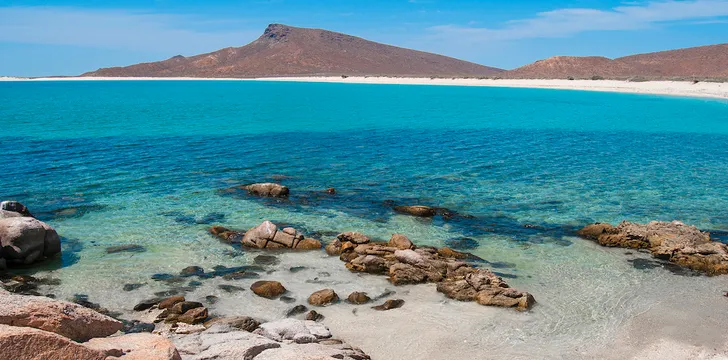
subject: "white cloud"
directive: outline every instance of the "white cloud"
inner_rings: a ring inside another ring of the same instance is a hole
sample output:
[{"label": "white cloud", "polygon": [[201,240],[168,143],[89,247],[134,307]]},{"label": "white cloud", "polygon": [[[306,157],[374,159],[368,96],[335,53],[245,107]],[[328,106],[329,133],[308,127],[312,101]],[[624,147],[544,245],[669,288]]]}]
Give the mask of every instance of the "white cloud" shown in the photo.
[{"label": "white cloud", "polygon": [[83,46],[124,50],[192,54],[220,49],[229,46],[242,46],[262,33],[263,29],[247,30],[240,30],[241,22],[226,20],[218,20],[212,21],[187,15],[163,14],[125,10],[103,10],[61,7],[0,7],[0,42]]},{"label": "white cloud", "polygon": [[594,31],[610,31],[643,29],[671,22],[698,20],[709,20],[728,15],[728,0],[667,0],[627,4],[607,10],[583,8],[560,9],[536,14],[533,18],[509,21],[501,27],[493,28],[446,25],[431,27],[430,30],[438,37],[451,39],[457,37],[462,41],[473,42],[480,42],[535,38],[546,38],[569,37],[583,32]]}]

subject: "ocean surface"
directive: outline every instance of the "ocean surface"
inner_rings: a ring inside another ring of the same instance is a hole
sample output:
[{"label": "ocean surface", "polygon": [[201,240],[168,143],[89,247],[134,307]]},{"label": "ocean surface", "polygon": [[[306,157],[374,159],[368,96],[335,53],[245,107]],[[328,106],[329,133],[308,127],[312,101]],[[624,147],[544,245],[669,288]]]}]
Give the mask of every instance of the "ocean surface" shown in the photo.
[{"label": "ocean surface", "polygon": [[[40,219],[53,225],[63,238],[63,257],[44,265],[42,270],[62,283],[47,290],[67,299],[81,293],[103,306],[126,311],[155,292],[185,292],[190,297],[220,296],[211,312],[276,318],[290,305],[256,298],[247,291],[225,291],[217,285],[232,284],[248,289],[250,280],[226,282],[218,278],[184,287],[151,280],[152,274],[177,272],[187,266],[239,266],[253,263],[258,253],[221,243],[206,233],[211,224],[246,230],[266,219],[290,225],[326,242],[342,231],[358,231],[386,241],[392,233],[404,233],[417,244],[454,247],[480,255],[515,287],[532,292],[540,304],[527,314],[447,301],[430,286],[394,288],[381,277],[349,274],[338,259],[327,258],[323,252],[278,254],[280,263],[269,267],[263,276],[281,280],[300,301],[323,286],[333,287],[343,296],[356,289],[376,294],[392,288],[412,304],[401,313],[423,322],[466,329],[472,341],[515,358],[536,349],[552,355],[579,354],[607,344],[636,315],[663,301],[678,300],[688,292],[674,287],[684,283],[691,297],[717,296],[725,279],[696,277],[635,252],[604,248],[573,236],[576,229],[591,222],[679,220],[712,232],[716,240],[728,242],[728,101],[607,93],[535,89],[229,81],[61,81],[57,82],[0,82],[0,199],[20,200]],[[292,188],[289,201],[261,199],[223,190],[239,184],[273,181]],[[370,353],[387,352],[386,344],[375,345],[346,331],[352,317],[350,304],[331,308],[327,324]],[[394,214],[392,204],[442,206],[469,217],[425,220]],[[107,246],[140,244],[146,251],[106,254]],[[362,320],[361,327],[378,328],[370,319],[397,319],[392,311]],[[137,290],[123,291],[123,284],[141,284]],[[291,273],[288,267],[306,265],[306,271]],[[321,192],[332,186],[338,190],[334,197]],[[415,354],[423,343],[409,342]]]}]

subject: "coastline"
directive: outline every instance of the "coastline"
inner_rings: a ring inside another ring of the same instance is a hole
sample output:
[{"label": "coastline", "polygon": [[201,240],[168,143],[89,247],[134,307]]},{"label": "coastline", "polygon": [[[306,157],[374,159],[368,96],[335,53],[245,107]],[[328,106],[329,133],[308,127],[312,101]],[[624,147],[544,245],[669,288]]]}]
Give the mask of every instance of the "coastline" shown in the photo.
[{"label": "coastline", "polygon": [[135,81],[148,80],[187,81],[191,80],[204,81],[214,80],[223,81],[269,81],[292,82],[343,83],[364,84],[413,85],[464,86],[473,86],[519,88],[532,88],[624,93],[722,99],[728,99],[728,84],[724,83],[702,82],[695,83],[686,81],[658,81],[632,82],[621,80],[568,80],[552,79],[548,80],[538,79],[473,79],[461,78],[445,79],[441,78],[379,77],[351,76],[346,78],[330,76],[309,76],[305,77],[236,78],[196,78],[184,77],[166,78],[144,77],[125,78],[103,77],[71,77],[55,78],[51,77],[35,78],[0,77],[0,82],[7,81],[105,81],[112,80]]}]

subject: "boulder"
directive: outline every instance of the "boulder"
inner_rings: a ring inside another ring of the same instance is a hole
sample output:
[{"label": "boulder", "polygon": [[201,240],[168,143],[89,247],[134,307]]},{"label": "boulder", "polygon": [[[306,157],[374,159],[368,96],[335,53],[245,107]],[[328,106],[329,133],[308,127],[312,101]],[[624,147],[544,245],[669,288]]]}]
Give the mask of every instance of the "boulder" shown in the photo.
[{"label": "boulder", "polygon": [[437,209],[427,206],[421,206],[417,205],[415,206],[395,206],[394,209],[396,212],[409,215],[420,217],[433,217],[437,214]]},{"label": "boulder", "polygon": [[368,303],[372,299],[364,292],[352,292],[347,298],[348,303],[359,305]]},{"label": "boulder", "polygon": [[192,324],[200,324],[207,320],[208,316],[208,310],[203,307],[197,307],[191,309],[176,317],[176,321],[181,323]]},{"label": "boulder", "polygon": [[413,243],[404,235],[400,234],[393,234],[391,238],[388,243],[389,246],[392,247],[403,250],[408,249],[412,249],[415,247]]},{"label": "boulder", "polygon": [[254,183],[256,184],[251,184],[239,186],[239,189],[248,191],[249,194],[257,196],[266,197],[272,197],[283,198],[288,196],[290,192],[288,187],[279,184],[273,183]]},{"label": "boulder", "polygon": [[204,307],[201,303],[192,301],[183,301],[175,304],[170,308],[169,309],[169,313],[172,314],[183,314],[187,312],[192,309]]},{"label": "boulder", "polygon": [[85,341],[92,338],[110,336],[123,328],[122,323],[116,320],[80,305],[48,298],[22,295],[13,295],[5,293],[0,293],[0,324],[31,327],[56,333],[76,341]]},{"label": "boulder", "polygon": [[308,303],[315,306],[326,306],[335,303],[339,301],[339,297],[334,291],[333,289],[323,289],[313,293],[308,299]]},{"label": "boulder", "polygon": [[61,245],[60,238],[54,229],[48,225],[36,219],[29,217],[0,218],[0,242],[4,258],[10,263],[32,264],[33,263],[54,255],[61,252]]},{"label": "boulder", "polygon": [[[1,214],[5,214],[9,217],[34,217],[26,206],[19,202],[15,201],[2,201],[0,203],[0,218],[5,217],[1,215]],[[8,213],[14,213],[12,214],[7,214]]]},{"label": "boulder", "polygon": [[235,329],[222,325],[214,325],[204,332],[188,335],[175,337],[173,340],[180,354],[187,359],[240,359],[244,360],[256,358],[264,351],[281,347],[281,343],[270,339],[263,336],[245,331],[230,331]]},{"label": "boulder", "polygon": [[312,239],[307,239],[293,228],[285,228],[280,231],[276,225],[269,221],[265,221],[258,226],[253,228],[246,232],[241,241],[244,246],[262,249],[286,248],[306,250],[321,249],[321,244],[318,240]]},{"label": "boulder", "polygon": [[531,294],[519,291],[508,286],[503,279],[486,269],[477,269],[477,271],[472,272],[461,278],[451,278],[443,281],[437,285],[437,290],[443,293],[450,298],[461,301],[476,301],[482,305],[506,307],[512,307],[518,310],[523,311],[527,310],[535,304],[535,300]]},{"label": "boulder", "polygon": [[359,272],[363,272],[377,274],[382,274],[386,272],[388,268],[387,261],[381,257],[373,255],[362,255],[356,257],[345,265],[349,270]]},{"label": "boulder", "polygon": [[74,342],[69,339],[54,333],[27,327],[20,327],[4,325],[0,325],[0,359],[5,360],[40,360],[44,359],[63,360],[104,360],[108,356],[102,351],[96,350]]},{"label": "boulder", "polygon": [[342,242],[337,238],[327,245],[325,248],[326,253],[331,256],[337,256],[341,254],[341,252]]},{"label": "boulder", "polygon": [[728,274],[728,245],[718,242],[713,242],[710,238],[710,234],[678,221],[668,222],[660,222],[654,221],[647,224],[630,223],[625,221],[614,227],[608,224],[596,223],[585,227],[578,231],[579,235],[588,239],[596,240],[600,244],[604,246],[629,248],[648,249],[654,257],[672,262],[690,269],[710,275]]},{"label": "boulder", "polygon": [[258,281],[253,283],[250,288],[256,295],[270,299],[272,299],[281,295],[286,292],[285,288],[280,282],[274,281]]},{"label": "boulder", "polygon": [[185,301],[185,297],[183,296],[173,296],[165,299],[160,302],[159,301],[158,308],[161,309],[167,309],[173,307],[175,304],[180,303]]},{"label": "boulder", "polygon": [[104,353],[108,356],[115,358],[120,357],[124,360],[181,360],[179,353],[171,341],[164,337],[147,333],[137,333],[113,337],[101,338],[92,339],[84,344],[87,348]]}]

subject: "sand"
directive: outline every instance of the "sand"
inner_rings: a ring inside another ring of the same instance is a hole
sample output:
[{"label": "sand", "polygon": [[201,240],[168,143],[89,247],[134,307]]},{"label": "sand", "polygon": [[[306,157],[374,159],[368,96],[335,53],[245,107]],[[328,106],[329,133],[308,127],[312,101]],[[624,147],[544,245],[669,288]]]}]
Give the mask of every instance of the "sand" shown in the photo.
[{"label": "sand", "polygon": [[42,78],[30,78],[0,77],[0,81],[75,81],[92,80],[96,81],[105,80],[216,80],[239,81],[278,81],[377,84],[422,85],[463,86],[510,87],[523,88],[543,88],[554,89],[628,93],[709,98],[728,99],[728,83],[702,82],[697,83],[682,81],[659,81],[633,82],[617,80],[575,80],[501,79],[466,79],[460,78],[444,79],[390,77],[360,77],[352,76],[347,78],[337,77],[279,77],[248,79],[230,79],[226,78],[214,79],[188,78],[118,78],[96,77]]}]

